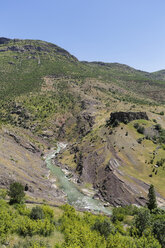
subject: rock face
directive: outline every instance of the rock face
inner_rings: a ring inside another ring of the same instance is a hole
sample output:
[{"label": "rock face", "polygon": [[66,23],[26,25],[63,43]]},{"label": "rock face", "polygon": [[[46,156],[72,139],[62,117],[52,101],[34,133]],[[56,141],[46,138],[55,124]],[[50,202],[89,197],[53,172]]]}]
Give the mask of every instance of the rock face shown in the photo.
[{"label": "rock face", "polygon": [[39,153],[40,151],[34,144],[27,142],[26,142],[22,139],[21,138],[16,136],[14,133],[8,132],[7,134],[14,139],[16,143],[29,151],[33,153]]},{"label": "rock face", "polygon": [[140,194],[137,187],[133,184],[129,183],[125,180],[121,179],[120,171],[117,169],[113,168],[113,166],[110,166],[109,170],[106,169],[106,171],[104,179],[100,180],[99,188],[99,192],[105,201],[108,201],[111,205],[116,206],[124,206],[132,204],[142,205],[143,207],[146,203],[146,199],[144,197],[140,196]]},{"label": "rock face", "polygon": [[2,37],[0,37],[0,44],[4,44],[8,43],[11,39],[6,38]]},{"label": "rock face", "polygon": [[109,124],[112,124],[117,121],[120,122],[127,123],[134,120],[142,119],[149,120],[148,116],[147,116],[146,112],[115,112],[111,113],[110,117]]},{"label": "rock face", "polygon": [[122,162],[118,156],[114,154],[114,155],[109,161],[106,165],[103,165],[106,158],[105,154],[109,152],[109,149],[106,144],[101,148],[94,150],[91,146],[85,145],[80,149],[77,145],[71,147],[70,150],[71,154],[74,154],[75,163],[77,164],[75,171],[78,176],[78,183],[88,182],[88,183],[92,184],[97,193],[97,197],[109,203],[114,206],[123,206],[133,204],[141,205],[145,205],[146,201],[144,197],[140,195],[140,190],[142,191],[144,186],[148,189],[149,185],[140,186],[143,183],[139,181],[137,186],[133,183],[128,182],[125,180],[123,172],[121,172],[119,167],[122,165]]},{"label": "rock face", "polygon": [[79,134],[79,135],[83,137],[84,136],[90,132],[94,124],[95,117],[90,114],[91,113],[85,112],[81,114],[82,115],[77,116],[77,127],[76,127]]}]

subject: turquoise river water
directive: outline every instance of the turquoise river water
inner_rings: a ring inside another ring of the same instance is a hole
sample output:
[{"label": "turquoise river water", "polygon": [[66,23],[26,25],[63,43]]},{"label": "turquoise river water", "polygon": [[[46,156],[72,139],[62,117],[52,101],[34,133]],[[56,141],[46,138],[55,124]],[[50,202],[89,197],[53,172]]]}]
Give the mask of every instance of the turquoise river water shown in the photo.
[{"label": "turquoise river water", "polygon": [[84,194],[77,188],[76,184],[70,181],[60,167],[57,166],[52,163],[52,158],[54,158],[58,152],[59,153],[61,150],[67,146],[63,143],[59,143],[57,149],[52,153],[47,156],[45,160],[47,165],[47,166],[55,177],[58,182],[58,185],[60,189],[62,189],[65,194],[66,194],[68,203],[73,206],[79,209],[89,210],[90,211],[100,213],[98,212],[103,213],[109,215],[113,214],[110,208],[104,207],[104,205],[102,201],[95,199],[92,198],[92,196],[88,196]]}]

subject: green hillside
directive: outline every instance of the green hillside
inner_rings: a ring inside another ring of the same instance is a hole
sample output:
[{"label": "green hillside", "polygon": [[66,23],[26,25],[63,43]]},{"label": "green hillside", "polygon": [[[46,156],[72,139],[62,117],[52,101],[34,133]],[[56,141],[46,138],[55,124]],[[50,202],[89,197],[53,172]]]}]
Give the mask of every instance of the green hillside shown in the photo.
[{"label": "green hillside", "polygon": [[[160,104],[164,102],[164,94],[165,92],[164,81],[157,80],[153,74],[146,73],[121,64],[111,64],[99,62],[87,63],[89,62],[80,62],[66,51],[53,44],[41,41],[27,40],[13,40],[5,41],[1,38],[0,50],[0,100],[1,110],[0,108],[1,121],[12,123],[19,123],[14,115],[11,114],[16,105],[21,105],[24,112],[28,112],[32,122],[48,120],[47,119],[55,113],[68,112],[68,108],[73,114],[80,110],[79,104],[82,97],[81,91],[86,94],[90,95],[92,90],[100,94],[104,95],[103,99],[99,99],[99,101],[109,104],[107,99],[115,94],[115,98],[126,102],[146,104]],[[73,87],[77,88],[76,92],[73,92]],[[75,103],[77,106],[75,110]]]},{"label": "green hillside", "polygon": [[[113,83],[120,86],[125,89],[136,90],[136,93],[146,96],[148,92],[148,97],[152,99],[153,98],[152,94],[153,90],[162,90],[164,83],[163,78],[160,77],[159,72],[155,73],[148,73],[136,70],[128,66],[115,63],[109,64],[111,63],[94,62],[90,63],[86,62],[80,62],[73,56],[63,49],[53,44],[41,41],[33,40],[9,40],[9,42],[0,45],[0,54],[1,62],[0,66],[1,78],[0,80],[1,84],[1,98],[10,97],[15,97],[21,94],[26,94],[30,92],[40,91],[44,76],[51,76],[60,77],[67,76],[76,80],[83,80],[86,78],[95,78],[103,80],[107,83],[113,81]],[[144,89],[140,91],[145,85],[145,91]],[[149,86],[154,86],[151,90]],[[164,99],[157,99],[160,100],[164,101]]]}]

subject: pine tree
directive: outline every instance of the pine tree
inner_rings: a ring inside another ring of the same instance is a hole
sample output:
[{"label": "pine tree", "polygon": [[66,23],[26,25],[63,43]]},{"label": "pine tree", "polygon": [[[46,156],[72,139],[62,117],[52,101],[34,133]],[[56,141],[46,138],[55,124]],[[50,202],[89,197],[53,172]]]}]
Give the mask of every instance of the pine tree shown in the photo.
[{"label": "pine tree", "polygon": [[147,205],[150,210],[152,210],[156,208],[157,208],[156,196],[155,193],[154,187],[151,183],[148,194],[148,201]]}]

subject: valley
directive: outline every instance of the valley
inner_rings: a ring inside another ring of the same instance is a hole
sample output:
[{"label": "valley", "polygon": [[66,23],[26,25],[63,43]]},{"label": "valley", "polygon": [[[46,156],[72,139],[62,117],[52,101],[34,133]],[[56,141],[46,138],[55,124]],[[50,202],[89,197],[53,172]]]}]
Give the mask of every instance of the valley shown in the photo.
[{"label": "valley", "polygon": [[[157,194],[157,200],[160,207],[165,206],[165,114],[165,83],[163,71],[153,73],[143,72],[122,64],[97,62],[80,62],[73,56],[63,49],[53,44],[36,40],[9,40],[0,38],[0,161],[0,188],[8,188],[11,182],[19,181],[24,185],[28,184],[27,200],[41,201],[61,205],[67,201],[65,194],[62,190],[54,185],[55,179],[54,175],[48,170],[44,157],[55,149],[59,142],[68,143],[67,147],[60,152],[52,161],[68,173],[71,181],[73,179],[79,189],[85,193],[92,192],[93,198],[101,200],[106,206],[122,206],[132,204],[145,205],[149,186],[154,184]],[[108,124],[111,113],[122,112],[126,113],[145,112],[149,119],[142,118],[129,121],[118,122],[114,125]]]}]

